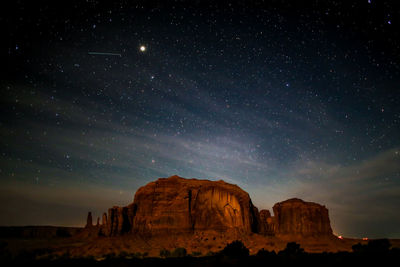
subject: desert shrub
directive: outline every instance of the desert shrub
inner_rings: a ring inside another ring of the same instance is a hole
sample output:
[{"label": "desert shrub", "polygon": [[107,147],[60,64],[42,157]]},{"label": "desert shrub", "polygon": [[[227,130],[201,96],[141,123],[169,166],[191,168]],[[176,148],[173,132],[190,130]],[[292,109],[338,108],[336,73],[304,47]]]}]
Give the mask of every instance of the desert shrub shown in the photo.
[{"label": "desert shrub", "polygon": [[353,252],[358,253],[384,253],[389,252],[389,250],[391,246],[391,244],[388,239],[377,239],[375,240],[370,240],[367,245],[363,245],[359,243],[357,244],[352,246]]},{"label": "desert shrub", "polygon": [[62,254],[58,256],[57,255],[57,259],[66,260],[64,259],[69,259],[71,256],[69,250],[67,251]]},{"label": "desert shrub", "polygon": [[381,253],[388,252],[391,246],[391,244],[388,239],[378,239],[374,240],[370,240],[368,243],[367,248],[368,246],[368,251],[371,252]]},{"label": "desert shrub", "polygon": [[105,254],[105,258],[108,260],[116,258],[116,254],[114,253],[110,253],[106,255]]},{"label": "desert shrub", "polygon": [[56,232],[56,236],[59,237],[71,237],[71,235],[68,230],[67,230],[63,228],[58,228]]},{"label": "desert shrub", "polygon": [[217,253],[211,251],[207,252],[205,256],[208,257],[213,256],[217,255],[215,254]]},{"label": "desert shrub", "polygon": [[352,248],[353,252],[358,253],[364,253],[362,252],[366,251],[366,245],[362,245],[361,243],[358,243],[352,246]]},{"label": "desert shrub", "polygon": [[[89,255],[83,258],[86,260],[89,261],[94,261],[96,259],[94,255]],[[69,257],[66,259],[71,259],[71,255],[66,255]]]},{"label": "desert shrub", "polygon": [[221,252],[224,255],[230,257],[238,258],[241,257],[245,257],[249,256],[249,250],[241,241],[237,240],[228,244]]},{"label": "desert shrub", "polygon": [[127,257],[128,258],[141,258],[142,256],[143,255],[139,252],[132,252],[134,253],[130,253]]},{"label": "desert shrub", "polygon": [[121,258],[124,258],[130,255],[129,254],[129,253],[125,251],[121,251],[119,254],[120,259]]},{"label": "desert shrub", "polygon": [[203,255],[202,254],[202,252],[198,251],[193,251],[191,254],[191,256],[196,257]]},{"label": "desert shrub", "polygon": [[171,254],[172,257],[185,257],[187,254],[187,252],[185,248],[179,247],[175,249]]},{"label": "desert shrub", "polygon": [[275,255],[275,252],[273,251],[271,252],[263,248],[259,250],[256,255],[258,257],[267,257],[273,255]]},{"label": "desert shrub", "polygon": [[165,249],[161,249],[163,250],[160,250],[159,256],[165,258],[170,257],[171,255],[170,251]]},{"label": "desert shrub", "polygon": [[298,244],[295,242],[289,242],[288,244],[287,242],[286,248],[284,250],[280,251],[281,254],[290,255],[296,255],[304,253],[304,249],[300,247],[300,244]]}]

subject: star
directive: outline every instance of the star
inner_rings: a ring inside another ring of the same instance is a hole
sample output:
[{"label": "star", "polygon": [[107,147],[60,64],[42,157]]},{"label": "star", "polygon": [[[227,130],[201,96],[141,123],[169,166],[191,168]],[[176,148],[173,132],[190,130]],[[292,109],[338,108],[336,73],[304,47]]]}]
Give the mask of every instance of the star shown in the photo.
[{"label": "star", "polygon": [[140,46],[140,51],[143,52],[147,51],[146,50],[146,47],[143,45]]}]

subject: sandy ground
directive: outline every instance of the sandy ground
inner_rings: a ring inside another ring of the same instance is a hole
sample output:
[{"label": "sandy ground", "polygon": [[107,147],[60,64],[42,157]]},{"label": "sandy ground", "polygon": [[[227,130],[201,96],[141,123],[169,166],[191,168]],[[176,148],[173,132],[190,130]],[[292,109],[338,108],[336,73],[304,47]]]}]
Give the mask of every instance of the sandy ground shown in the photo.
[{"label": "sandy ground", "polygon": [[[155,238],[147,238],[131,235],[127,235],[120,237],[101,237],[91,238],[79,236],[64,238],[4,238],[0,239],[0,243],[2,252],[14,256],[26,252],[30,252],[39,257],[47,257],[50,255],[74,257],[90,257],[101,258],[108,254],[121,255],[131,255],[139,253],[146,253],[147,256],[159,256],[160,250],[164,249],[171,251],[178,247],[182,247],[186,249],[188,254],[194,253],[204,255],[222,250],[227,244],[235,240],[241,240],[250,251],[250,254],[255,254],[262,248],[269,251],[273,250],[277,252],[284,249],[288,242],[298,242],[306,252],[314,253],[327,252],[352,251],[352,246],[358,243],[367,244],[368,241],[347,238],[339,239],[335,237],[298,239],[281,239],[274,237],[268,237],[256,234],[246,236],[242,236],[235,234],[212,232],[199,232],[192,235],[167,235]],[[400,239],[390,239],[392,247],[400,248]]]}]

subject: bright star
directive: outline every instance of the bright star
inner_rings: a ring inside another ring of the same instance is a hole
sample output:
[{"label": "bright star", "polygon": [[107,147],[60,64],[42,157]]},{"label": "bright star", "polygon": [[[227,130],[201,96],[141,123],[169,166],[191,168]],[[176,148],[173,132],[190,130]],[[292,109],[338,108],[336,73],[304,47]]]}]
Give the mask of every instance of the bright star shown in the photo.
[{"label": "bright star", "polygon": [[146,50],[146,48],[143,44],[141,47],[140,45],[140,50],[141,52],[145,52]]}]

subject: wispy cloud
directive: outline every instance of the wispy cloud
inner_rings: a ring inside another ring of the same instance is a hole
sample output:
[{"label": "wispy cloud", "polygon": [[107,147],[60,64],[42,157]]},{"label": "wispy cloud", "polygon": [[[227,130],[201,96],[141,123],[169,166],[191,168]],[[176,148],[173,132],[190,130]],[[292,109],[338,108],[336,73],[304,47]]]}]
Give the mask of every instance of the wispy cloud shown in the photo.
[{"label": "wispy cloud", "polygon": [[[345,234],[350,233],[360,236],[373,230],[381,223],[400,222],[399,216],[393,212],[399,205],[399,179],[400,167],[398,147],[363,160],[345,164],[335,156],[329,157],[320,146],[318,152],[312,136],[329,136],[341,125],[329,116],[325,106],[310,105],[310,114],[280,107],[279,101],[250,99],[252,105],[263,106],[264,110],[250,109],[240,104],[227,102],[220,96],[212,96],[206,89],[196,88],[201,86],[188,78],[176,79],[172,77],[169,85],[160,85],[158,99],[140,113],[121,110],[111,114],[107,113],[107,104],[94,103],[88,99],[66,98],[54,98],[51,94],[24,88],[19,92],[11,91],[1,100],[3,104],[25,114],[23,117],[13,113],[15,121],[2,123],[0,144],[3,150],[0,175],[3,179],[0,183],[6,185],[4,195],[14,200],[24,198],[38,206],[51,202],[55,211],[64,205],[77,208],[79,202],[86,208],[104,209],[105,205],[111,206],[120,203],[122,199],[132,199],[137,188],[156,178],[177,174],[183,176],[225,181],[237,184],[250,193],[256,205],[262,208],[270,208],[274,203],[293,197],[298,197],[328,205],[335,231]],[[276,117],[284,118],[287,123],[278,123],[271,117],[262,116],[268,109],[273,111]],[[190,92],[170,95],[168,86],[177,86],[181,92],[186,88]],[[166,113],[162,121],[147,116],[147,108],[153,114]],[[382,235],[395,236],[400,234],[381,230]],[[318,160],[318,156],[334,159],[330,161]],[[124,196],[118,193],[124,188],[129,188]],[[32,223],[37,222],[37,217],[32,213]],[[98,196],[101,206],[93,201]],[[42,194],[34,194],[35,190],[46,192]],[[37,120],[38,113],[44,120]],[[311,116],[321,116],[320,120]],[[371,222],[361,226],[366,220]]]}]

